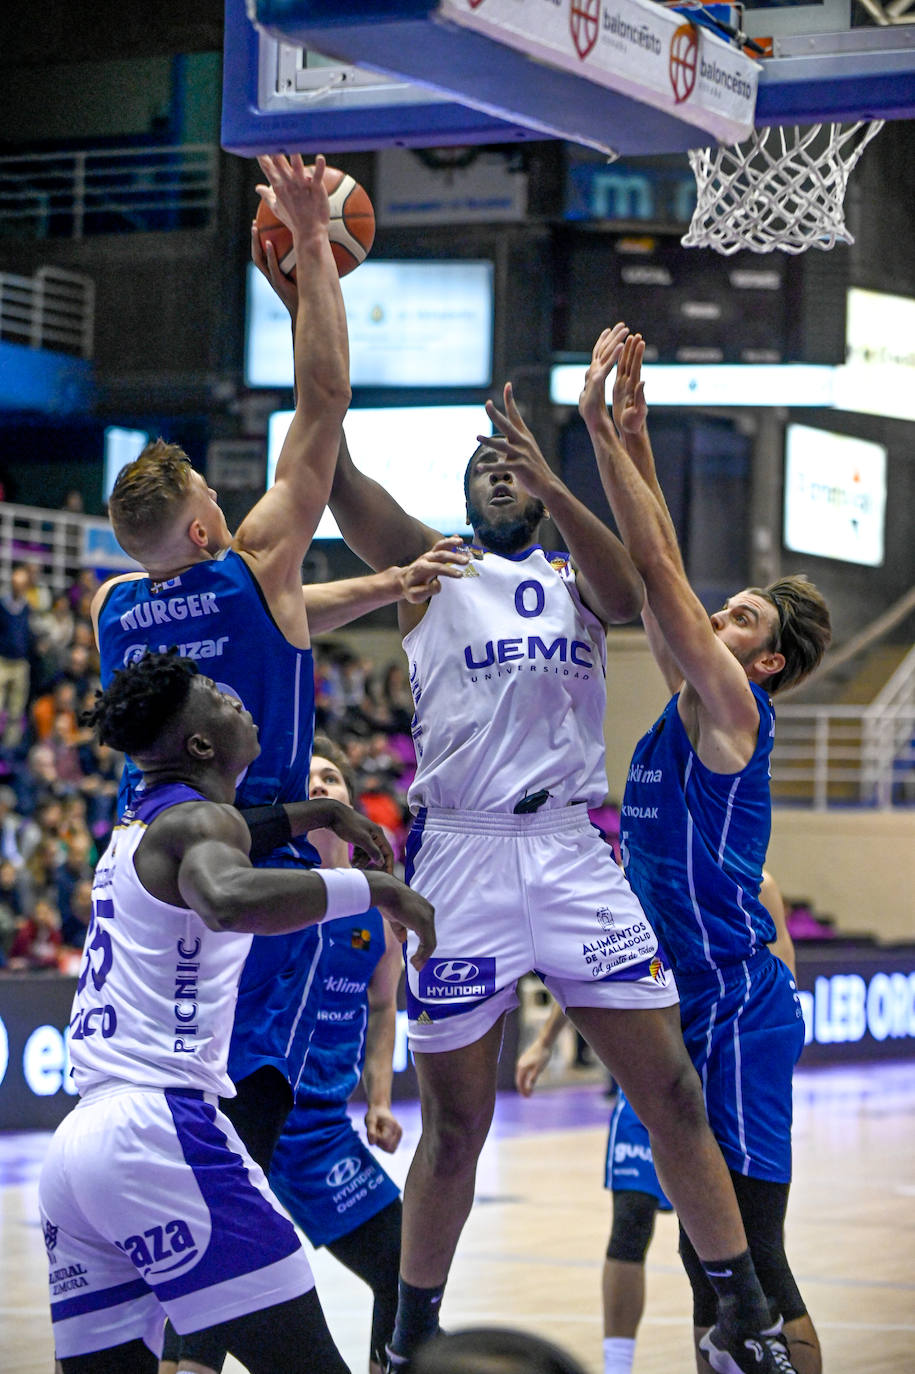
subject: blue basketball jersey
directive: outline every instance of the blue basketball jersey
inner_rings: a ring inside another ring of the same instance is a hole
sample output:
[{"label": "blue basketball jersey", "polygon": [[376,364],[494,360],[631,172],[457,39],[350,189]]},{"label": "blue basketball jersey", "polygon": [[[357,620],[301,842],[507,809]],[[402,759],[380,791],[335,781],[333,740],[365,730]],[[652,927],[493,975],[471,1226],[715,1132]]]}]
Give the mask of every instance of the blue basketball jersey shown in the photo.
[{"label": "blue basketball jersey", "polygon": [[[239,697],[258,725],[261,751],[240,781],[235,801],[241,807],[307,799],[314,726],[314,681],[312,651],[291,646],[276,624],[254,575],[240,555],[230,550],[161,583],[145,577],[114,584],[101,607],[98,622],[102,682],[106,687],[115,671],[139,659],[144,653],[177,647],[179,653],[196,661],[201,671]],[[312,984],[311,976],[320,950],[320,929],[313,927],[284,936],[255,936],[242,974],[229,1059],[229,1075],[236,1082],[265,1065],[273,1065],[295,1082],[301,1065],[296,1051],[308,1038],[308,1021],[303,1012]],[[305,837],[297,837],[259,863],[263,866],[317,866],[320,857]],[[128,759],[121,789],[120,810],[129,804],[141,776]]]},{"label": "blue basketball jersey", "polygon": [[[215,559],[200,562],[173,579],[160,583],[145,577],[114,584],[99,613],[98,626],[102,684],[106,688],[115,670],[136,661],[148,651],[165,651],[175,645],[181,655],[196,660],[201,671],[236,694],[251,713],[259,729],[260,755],[250,766],[239,787],[235,802],[241,807],[300,800],[307,797],[314,724],[314,685],[312,651],[292,646],[278,628],[255,577],[241,556],[230,550]],[[128,804],[141,779],[137,769],[127,760],[121,809]],[[299,839],[292,846],[312,863],[319,862],[313,848]]]},{"label": "blue basketball jersey", "polygon": [[753,756],[742,770],[733,774],[714,773],[701,763],[689,740],[677,710],[678,698],[675,694],[654,726],[637,744],[629,770],[621,812],[621,849],[627,876],[659,936],[675,972],[702,973],[749,958],[776,937],[772,919],[758,898],[771,824],[769,760],[774,737],[774,711],[766,692],[750,683],[759,710],[759,733]]},{"label": "blue basketball jersey", "polygon": [[383,919],[375,907],[361,915],[341,918],[322,924],[322,949],[313,983],[312,999],[317,1009],[312,1018],[305,1015],[313,1025],[302,1070],[295,1088],[297,1101],[320,1099],[325,1102],[346,1103],[359,1083],[365,1056],[365,1038],[368,1021],[368,984],[385,950],[385,932]]}]

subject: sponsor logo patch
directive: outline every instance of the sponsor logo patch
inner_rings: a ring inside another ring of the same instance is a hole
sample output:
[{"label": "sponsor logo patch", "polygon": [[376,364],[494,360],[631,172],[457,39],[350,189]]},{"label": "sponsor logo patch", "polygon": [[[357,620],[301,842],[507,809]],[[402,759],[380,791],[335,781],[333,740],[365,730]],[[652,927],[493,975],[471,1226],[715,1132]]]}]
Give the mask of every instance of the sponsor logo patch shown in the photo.
[{"label": "sponsor logo patch", "polygon": [[420,999],[431,1002],[469,1001],[491,995],[495,990],[495,957],[479,957],[472,959],[442,959],[430,961],[418,974],[418,995]]}]

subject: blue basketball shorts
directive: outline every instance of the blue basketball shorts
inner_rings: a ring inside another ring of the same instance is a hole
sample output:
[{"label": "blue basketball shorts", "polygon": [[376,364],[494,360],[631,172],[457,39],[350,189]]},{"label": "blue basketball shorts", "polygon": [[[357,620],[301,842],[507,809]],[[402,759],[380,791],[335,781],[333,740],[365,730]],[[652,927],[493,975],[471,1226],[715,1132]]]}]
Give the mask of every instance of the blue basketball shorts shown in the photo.
[{"label": "blue basketball shorts", "polygon": [[271,1163],[270,1184],[283,1206],[315,1247],[324,1246],[352,1232],[399,1197],[399,1189],[354,1128],[343,1103],[297,1102],[286,1124]]},{"label": "blue basketball shorts", "polygon": [[140,1339],[158,1356],[167,1313],[179,1334],[195,1331],[295,1298],[315,1286],[301,1242],[232,1127],[213,1100],[194,1090],[158,1090],[121,1086],[92,1089],[56,1130],[38,1184],[41,1221],[48,1258],[51,1312],[57,1359],[75,1357]]},{"label": "blue basketball shorts", "polygon": [[[419,973],[407,962],[407,1006],[411,1049],[424,1052],[448,1051],[476,1042],[517,1002],[516,983],[526,972],[535,971],[564,1010],[568,1007],[651,1008],[677,1004],[677,988],[653,930],[611,851],[589,820],[585,805],[524,814],[422,810],[414,823],[407,844],[407,881],[434,905],[437,946],[433,957]],[[416,938],[408,938],[408,956],[416,950]]]},{"label": "blue basketball shorts", "polygon": [[654,1167],[649,1135],[622,1090],[620,1089],[610,1123],[605,1168],[605,1187],[612,1191],[636,1191],[652,1195],[657,1199],[660,1210],[672,1211],[672,1205],[663,1190]]},{"label": "blue basketball shorts", "polygon": [[791,1177],[792,1076],[804,1043],[804,1021],[794,978],[786,966],[765,948],[748,960],[704,974],[678,974],[683,1032],[686,1047],[701,1079],[710,1124],[729,1168],[739,1174],[776,1182],[789,1182]]}]

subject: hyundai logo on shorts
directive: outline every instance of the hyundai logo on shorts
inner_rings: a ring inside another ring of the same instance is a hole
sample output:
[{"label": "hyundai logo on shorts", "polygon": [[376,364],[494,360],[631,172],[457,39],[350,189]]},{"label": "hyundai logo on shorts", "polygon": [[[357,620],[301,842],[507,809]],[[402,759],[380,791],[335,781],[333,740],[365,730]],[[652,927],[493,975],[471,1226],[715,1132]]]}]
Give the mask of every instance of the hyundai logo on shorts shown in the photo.
[{"label": "hyundai logo on shorts", "polygon": [[337,1161],[326,1177],[326,1182],[330,1188],[339,1188],[348,1182],[360,1172],[361,1162],[358,1158],[350,1156]]},{"label": "hyundai logo on shorts", "polygon": [[479,956],[473,960],[465,959],[441,959],[435,962],[430,962],[419,972],[417,980],[417,996],[423,1001],[440,1003],[451,1002],[455,1004],[493,995],[496,989],[496,961],[494,956]]},{"label": "hyundai logo on shorts", "polygon": [[434,976],[443,983],[464,983],[471,982],[478,978],[480,970],[477,965],[468,961],[450,960],[435,965]]}]

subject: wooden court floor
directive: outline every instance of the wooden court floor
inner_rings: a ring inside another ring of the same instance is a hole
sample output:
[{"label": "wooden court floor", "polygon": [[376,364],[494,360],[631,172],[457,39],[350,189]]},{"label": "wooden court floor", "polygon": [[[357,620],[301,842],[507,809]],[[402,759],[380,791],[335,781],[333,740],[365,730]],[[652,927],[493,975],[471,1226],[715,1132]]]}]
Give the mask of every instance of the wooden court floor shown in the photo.
[{"label": "wooden court floor", "polygon": [[[915,1374],[915,1062],[802,1071],[796,1077],[795,1176],[789,1213],[789,1254],[822,1340],[825,1374]],[[568,1347],[593,1374],[600,1372],[599,1270],[608,1231],[608,1199],[601,1187],[608,1104],[600,1086],[547,1088],[528,1103],[511,1095],[500,1099],[494,1130],[481,1160],[475,1208],[461,1241],[442,1311],[445,1328],[481,1323],[513,1325],[536,1331]],[[34,1207],[37,1175],[47,1135],[0,1135],[0,1369],[3,1374],[51,1374],[52,1345],[46,1307],[45,1255]],[[688,1289],[676,1256],[674,1220],[661,1217],[647,1263],[648,1303],[636,1355],[635,1374],[692,1374]],[[322,1251],[313,1256],[318,1286],[332,1330],[354,1374],[366,1370],[369,1292]],[[419,1129],[415,1104],[398,1104],[406,1137],[389,1170],[401,1182]],[[240,1366],[228,1360],[226,1374],[237,1374]]]}]

